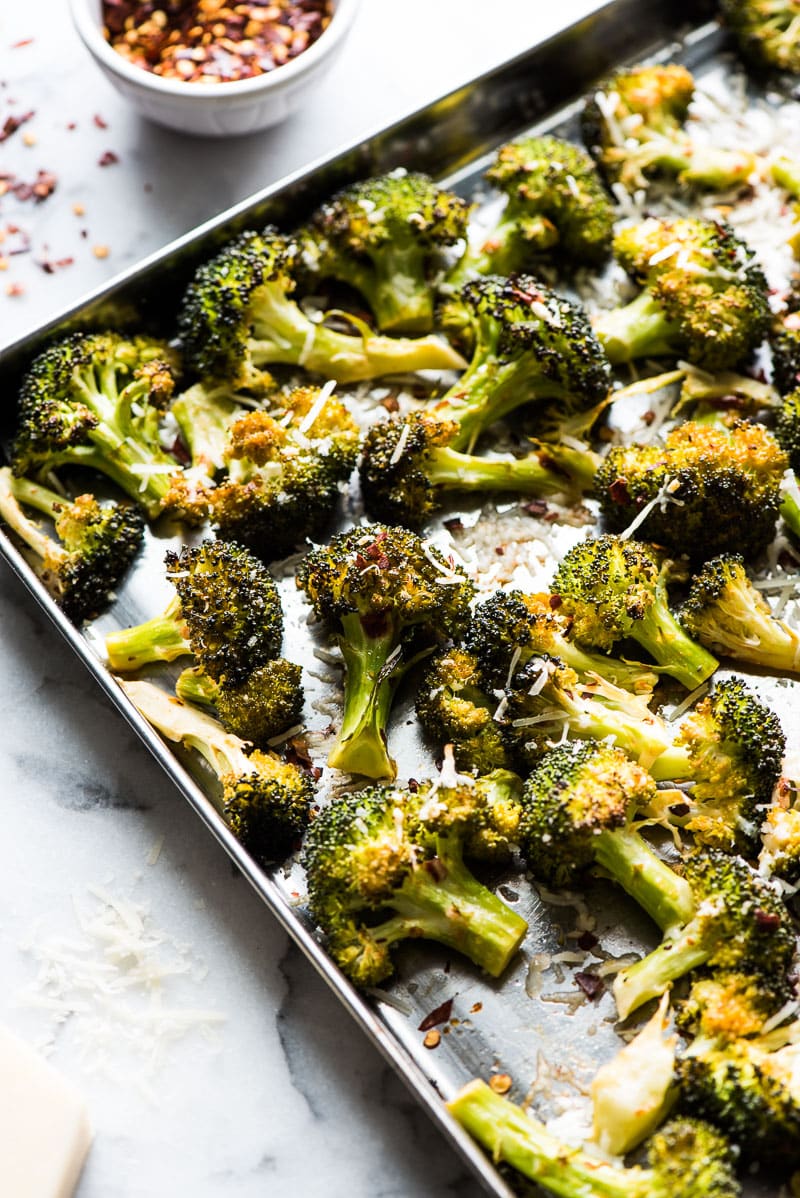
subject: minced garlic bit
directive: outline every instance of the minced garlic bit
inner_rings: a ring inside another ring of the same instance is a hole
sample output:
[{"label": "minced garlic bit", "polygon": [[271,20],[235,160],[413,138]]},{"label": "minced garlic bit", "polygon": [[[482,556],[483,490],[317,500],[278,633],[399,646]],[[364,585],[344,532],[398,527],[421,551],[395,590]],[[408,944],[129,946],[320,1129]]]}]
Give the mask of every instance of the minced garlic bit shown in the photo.
[{"label": "minced garlic bit", "polygon": [[424,1047],[428,1049],[434,1049],[441,1043],[441,1033],[436,1029],[431,1029],[426,1034],[423,1040]]}]

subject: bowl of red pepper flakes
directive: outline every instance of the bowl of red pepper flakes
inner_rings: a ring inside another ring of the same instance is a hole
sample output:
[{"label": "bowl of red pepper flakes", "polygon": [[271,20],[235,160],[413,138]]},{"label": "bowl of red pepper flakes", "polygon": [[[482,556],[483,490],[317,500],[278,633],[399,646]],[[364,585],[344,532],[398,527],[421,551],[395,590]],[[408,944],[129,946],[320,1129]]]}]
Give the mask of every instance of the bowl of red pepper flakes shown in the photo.
[{"label": "bowl of red pepper flakes", "polygon": [[207,136],[230,136],[253,132],[278,123],[296,109],[331,64],[352,22],[359,0],[70,0],[74,22],[83,42],[113,85],[149,119],[183,132]]}]

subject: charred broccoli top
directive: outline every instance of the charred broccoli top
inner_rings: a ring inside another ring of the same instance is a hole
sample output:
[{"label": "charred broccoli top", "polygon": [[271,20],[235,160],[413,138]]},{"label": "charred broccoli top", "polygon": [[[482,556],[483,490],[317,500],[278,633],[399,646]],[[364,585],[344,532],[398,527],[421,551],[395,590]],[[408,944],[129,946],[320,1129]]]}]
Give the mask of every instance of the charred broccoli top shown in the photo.
[{"label": "charred broccoli top", "polygon": [[757,67],[790,72],[794,74],[800,73],[800,41],[798,37],[799,28],[797,7],[793,0],[721,0],[721,7],[725,20],[732,31],[744,56]]}]

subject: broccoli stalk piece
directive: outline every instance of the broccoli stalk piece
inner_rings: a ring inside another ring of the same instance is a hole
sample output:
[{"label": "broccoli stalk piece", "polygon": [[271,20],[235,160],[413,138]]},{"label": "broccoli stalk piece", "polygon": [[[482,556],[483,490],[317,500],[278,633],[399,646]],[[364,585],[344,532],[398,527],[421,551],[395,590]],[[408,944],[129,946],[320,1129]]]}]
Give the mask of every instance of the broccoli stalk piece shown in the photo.
[{"label": "broccoli stalk piece", "polygon": [[594,864],[621,886],[664,931],[688,923],[696,909],[690,885],[670,868],[631,825],[635,813],[652,801],[656,787],[648,773],[613,745],[573,742],[556,747],[540,759],[524,786],[518,840],[522,853],[536,876],[557,887],[571,886],[583,871]]},{"label": "broccoli stalk piece", "polygon": [[614,240],[614,252],[622,266],[643,289],[627,306],[601,313],[594,321],[594,331],[613,364],[644,358],[676,354],[711,372],[733,368],[746,359],[767,334],[771,320],[766,279],[750,248],[722,223],[690,218],[669,221],[652,218],[620,230]]},{"label": "broccoli stalk piece", "polygon": [[615,980],[614,991],[619,1016],[622,1020],[647,1001],[663,994],[673,982],[704,965],[727,970],[757,969],[768,976],[786,974],[794,954],[795,938],[788,913],[771,885],[741,858],[712,849],[704,849],[686,859],[685,876],[693,891],[697,913],[681,928],[669,932],[658,947],[639,961],[621,971]]},{"label": "broccoli stalk piece", "polygon": [[313,549],[299,566],[297,580],[315,610],[329,628],[341,650],[345,666],[343,720],[328,763],[333,767],[372,778],[393,778],[397,770],[386,748],[386,725],[396,685],[412,663],[446,637],[460,634],[465,625],[474,588],[464,573],[412,532],[375,523],[335,536],[329,545]]},{"label": "broccoli stalk piece", "polygon": [[650,773],[658,780],[689,778],[694,782],[678,813],[673,806],[668,812],[670,821],[688,829],[698,843],[730,852],[738,850],[750,856],[757,852],[762,814],[771,805],[773,792],[781,776],[786,740],[779,718],[741,679],[731,678],[717,683],[712,693],[704,698],[682,722],[673,746],[652,763]]},{"label": "broccoli stalk piece", "polygon": [[591,488],[600,459],[592,450],[566,446],[537,444],[535,449],[521,457],[509,455],[487,457],[470,455],[453,448],[451,443],[459,439],[460,429],[456,421],[436,419],[426,414],[415,413],[406,417],[375,424],[366,435],[359,469],[362,493],[368,514],[373,518],[414,527],[424,524],[440,507],[442,496],[450,492],[510,492],[523,495],[574,495]]},{"label": "broccoli stalk piece", "polygon": [[778,673],[800,673],[800,635],[788,625],[774,616],[764,597],[749,579],[741,555],[723,554],[706,563],[692,580],[688,596],[681,610],[681,622],[690,634],[717,654],[758,665]]},{"label": "broccoli stalk piece", "polygon": [[630,637],[651,654],[659,665],[691,691],[711,676],[719,662],[691,639],[669,608],[666,584],[666,564],[659,561],[656,552],[646,544],[607,534],[580,543],[567,552],[555,574],[551,590],[561,598],[563,612],[573,619],[573,637],[580,643],[606,650],[622,638]]},{"label": "broccoli stalk piece", "polygon": [[90,468],[105,475],[142,506],[151,520],[168,510],[188,518],[202,518],[206,512],[203,489],[160,445],[161,418],[174,390],[175,356],[166,343],[143,337],[126,338],[114,333],[74,334],[56,342],[35,359],[23,381],[19,401],[19,424],[12,448],[12,464],[15,474],[42,477],[64,464]]},{"label": "broccoli stalk piece", "polygon": [[744,56],[757,67],[788,72],[795,74],[800,73],[800,15],[793,0],[721,0],[721,7],[726,23],[733,33]]},{"label": "broccoli stalk piece", "polygon": [[140,681],[120,681],[124,692],[147,721],[166,739],[196,751],[206,762],[219,784],[220,792],[209,796],[231,830],[251,855],[259,862],[271,862],[283,859],[293,850],[309,822],[314,795],[314,786],[310,776],[273,754],[254,749],[249,743],[227,731],[207,714],[179,701],[151,683]]},{"label": "broccoli stalk piece", "polygon": [[304,700],[300,666],[283,658],[277,658],[255,668],[245,681],[236,686],[214,680],[199,665],[182,670],[175,685],[176,695],[182,700],[213,711],[225,729],[258,746],[263,745],[298,724],[301,718]]},{"label": "broccoli stalk piece", "polygon": [[179,329],[188,363],[203,377],[226,380],[234,387],[264,387],[264,367],[276,363],[295,364],[339,382],[351,382],[393,373],[431,369],[461,369],[464,360],[441,338],[430,336],[411,340],[377,336],[350,316],[350,323],[360,325],[360,336],[341,333],[310,319],[291,297],[297,246],[269,227],[261,234],[249,230],[233,240],[214,258],[200,267],[186,292],[179,315]]},{"label": "broccoli stalk piece", "polygon": [[482,794],[476,787],[466,803],[464,786],[449,787],[446,782],[417,796],[396,787],[374,787],[348,794],[322,810],[309,829],[304,856],[311,913],[327,937],[331,956],[357,986],[375,985],[393,972],[391,948],[402,939],[424,937],[461,952],[493,977],[500,977],[516,952],[526,932],[527,923],[474,877],[463,861],[464,842],[481,816]]},{"label": "broccoli stalk piece", "polygon": [[449,442],[452,450],[470,449],[484,430],[525,403],[556,404],[566,415],[589,409],[606,398],[612,384],[611,368],[593,332],[587,316],[581,306],[560,296],[532,276],[521,274],[506,278],[491,276],[470,281],[461,289],[461,298],[469,314],[475,345],[470,365],[456,384],[432,408],[437,419],[456,421],[459,433]]},{"label": "broccoli stalk piece", "polygon": [[356,463],[360,442],[359,428],[345,405],[332,395],[333,383],[322,388],[300,387],[273,399],[268,411],[258,410],[242,414],[230,424],[224,454],[226,475],[220,479],[210,498],[212,520],[222,538],[242,543],[266,561],[282,557],[304,540],[318,536],[329,522]]},{"label": "broccoli stalk piece", "polygon": [[684,1118],[670,1120],[649,1142],[648,1167],[625,1168],[605,1161],[599,1156],[559,1140],[540,1122],[512,1102],[494,1092],[485,1082],[476,1079],[459,1091],[446,1105],[458,1122],[498,1161],[505,1162],[543,1189],[562,1198],[676,1198],[738,1198],[741,1192],[733,1168],[734,1154],[722,1135],[700,1120]]},{"label": "broccoli stalk piece", "polygon": [[457,646],[440,651],[429,662],[416,696],[416,714],[426,734],[438,747],[451,746],[456,764],[460,769],[475,769],[480,773],[510,766],[513,761],[513,749],[505,729],[493,719],[498,704],[474,654]]},{"label": "broccoli stalk piece", "polygon": [[715,191],[744,186],[756,167],[756,156],[748,151],[720,149],[693,141],[685,130],[695,86],[691,73],[684,66],[669,64],[636,67],[619,73],[604,83],[586,102],[582,115],[583,140],[610,183],[620,184],[630,192],[647,186],[650,178],[657,176],[676,178],[680,183]]},{"label": "broccoli stalk piece", "polygon": [[205,541],[196,546],[183,548],[179,554],[169,550],[165,557],[168,577],[178,592],[163,614],[132,628],[107,635],[106,650],[110,667],[117,672],[133,672],[152,662],[167,661],[192,653],[211,678],[237,687],[246,681],[253,669],[278,656],[283,632],[283,618],[278,590],[265,566],[245,548],[225,542]]},{"label": "broccoli stalk piece", "polygon": [[301,265],[313,275],[339,280],[358,290],[368,302],[380,330],[396,333],[424,333],[432,329],[434,306],[433,280],[444,249],[465,239],[470,206],[466,200],[437,186],[427,175],[399,170],[350,185],[320,207],[301,234]]},{"label": "broccoli stalk piece", "polygon": [[[30,480],[15,477],[6,466],[0,469],[0,516],[32,553],[38,573],[68,618],[78,622],[91,618],[110,602],[110,595],[121,581],[142,546],[145,524],[140,511],[131,505],[113,504],[102,507],[90,493],[69,500]],[[50,537],[23,510],[29,506],[53,519],[57,541]]]},{"label": "broccoli stalk piece", "polygon": [[230,426],[237,417],[243,415],[249,406],[238,403],[236,391],[225,383],[213,384],[196,383],[176,397],[168,410],[175,420],[182,440],[188,450],[193,468],[213,478],[224,469]]}]

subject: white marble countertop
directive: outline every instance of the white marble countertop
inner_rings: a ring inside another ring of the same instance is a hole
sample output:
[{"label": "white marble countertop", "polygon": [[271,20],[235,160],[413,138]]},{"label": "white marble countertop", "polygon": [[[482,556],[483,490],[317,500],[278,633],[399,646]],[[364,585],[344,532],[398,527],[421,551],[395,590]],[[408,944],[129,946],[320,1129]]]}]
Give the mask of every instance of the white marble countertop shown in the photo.
[{"label": "white marble countertop", "polygon": [[[311,1198],[478,1198],[478,1186],[202,826],[5,566],[0,564],[0,806],[4,830],[0,882],[0,1019],[47,1054],[86,1095],[96,1136],[78,1198],[252,1198],[285,1191]],[[0,349],[123,268],[266,184],[424,104],[596,7],[594,0],[493,0],[365,0],[341,58],[304,108],[281,127],[222,144],[190,139],[146,123],[124,105],[96,69],[70,27],[64,0],[41,0],[31,5],[0,5],[0,128],[10,114],[35,114],[0,146],[0,170],[30,181],[41,168],[58,176],[56,192],[39,205],[7,194],[0,199]],[[127,928],[130,944],[120,969],[102,973],[109,921]],[[156,958],[165,974],[158,989],[145,966]],[[73,261],[46,274],[41,262]],[[119,159],[110,166],[97,165],[108,149]]]}]

